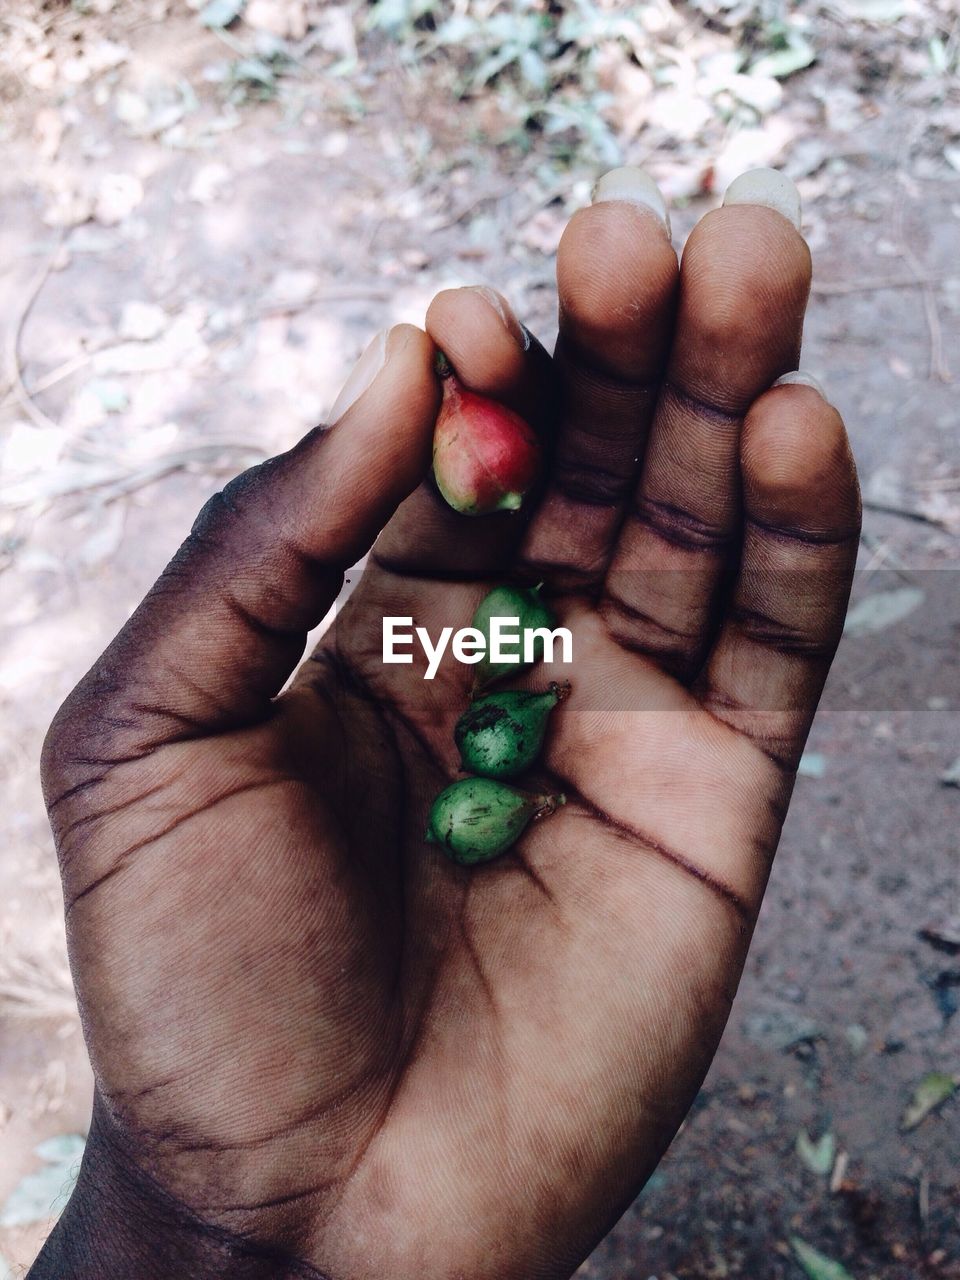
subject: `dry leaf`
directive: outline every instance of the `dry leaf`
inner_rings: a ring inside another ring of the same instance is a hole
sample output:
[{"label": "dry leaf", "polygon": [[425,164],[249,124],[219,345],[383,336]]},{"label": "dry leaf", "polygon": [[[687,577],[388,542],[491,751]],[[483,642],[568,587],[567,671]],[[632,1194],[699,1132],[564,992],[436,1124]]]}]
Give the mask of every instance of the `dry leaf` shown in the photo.
[{"label": "dry leaf", "polygon": [[143,201],[144,191],[142,183],[134,174],[106,174],[100,183],[93,207],[93,217],[101,224],[111,226],[121,222]]},{"label": "dry leaf", "polygon": [[919,1126],[925,1118],[951,1098],[957,1087],[957,1080],[953,1076],[938,1072],[932,1072],[927,1075],[917,1084],[912,1098],[905,1110],[901,1122],[901,1129],[906,1132]]},{"label": "dry leaf", "polygon": [[811,1140],[806,1130],[799,1130],[795,1146],[797,1155],[810,1171],[824,1177],[832,1170],[836,1148],[835,1136],[829,1131],[825,1133],[815,1142]]},{"label": "dry leaf", "polygon": [[124,304],[118,329],[119,336],[123,339],[137,341],[149,341],[159,336],[167,326],[169,317],[162,308],[152,303],[132,300]]},{"label": "dry leaf", "polygon": [[809,1280],[854,1280],[848,1270],[841,1264],[827,1257],[798,1237],[791,1237],[790,1243],[801,1265]]},{"label": "dry leaf", "polygon": [[875,593],[860,600],[848,610],[843,630],[845,636],[857,636],[875,633],[896,625],[912,613],[924,602],[925,594],[919,587],[902,587]]},{"label": "dry leaf", "polygon": [[34,121],[33,134],[37,144],[38,153],[41,159],[48,161],[55,159],[60,147],[65,127],[63,118],[59,111],[54,108],[42,108],[37,114]]}]

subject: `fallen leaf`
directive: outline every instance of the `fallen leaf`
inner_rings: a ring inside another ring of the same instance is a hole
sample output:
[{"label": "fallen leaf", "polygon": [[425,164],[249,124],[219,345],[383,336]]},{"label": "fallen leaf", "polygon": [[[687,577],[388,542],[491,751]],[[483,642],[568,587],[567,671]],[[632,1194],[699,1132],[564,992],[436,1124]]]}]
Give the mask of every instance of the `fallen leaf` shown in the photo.
[{"label": "fallen leaf", "polygon": [[731,75],[722,85],[738,100],[756,111],[758,115],[765,116],[778,109],[782,105],[784,91],[778,81],[774,77],[752,75]]},{"label": "fallen leaf", "polygon": [[75,227],[87,222],[93,215],[94,202],[88,193],[78,190],[62,189],[53,193],[52,198],[42,214],[42,220],[47,226],[58,227]]},{"label": "fallen leaf", "polygon": [[852,1276],[844,1266],[821,1253],[798,1237],[791,1237],[790,1243],[805,1273],[810,1280],[853,1280]]},{"label": "fallen leaf", "polygon": [[852,1051],[856,1054],[862,1053],[869,1041],[869,1034],[865,1027],[858,1023],[854,1023],[847,1026],[845,1030],[845,1035],[848,1043]]},{"label": "fallen leaf", "polygon": [[123,339],[137,341],[149,341],[159,336],[168,325],[168,314],[156,304],[134,300],[124,303],[117,334]]},{"label": "fallen leaf", "polygon": [[318,290],[320,283],[318,275],[309,269],[291,267],[282,269],[271,281],[265,292],[264,303],[270,309],[282,310],[286,307],[293,309],[305,305]]},{"label": "fallen leaf", "polygon": [[283,39],[302,40],[307,32],[308,26],[305,0],[249,0],[244,15],[244,22],[252,28],[266,31]]},{"label": "fallen leaf", "polygon": [[792,129],[782,116],[776,115],[767,118],[761,127],[740,129],[730,137],[715,157],[709,181],[710,188],[720,193],[741,173],[752,168],[772,166],[792,140]]},{"label": "fallen leaf", "polygon": [[960,913],[954,919],[935,924],[930,924],[919,930],[919,937],[938,950],[950,955],[960,954]]},{"label": "fallen leaf", "polygon": [[910,11],[906,0],[834,0],[833,6],[846,18],[877,23],[892,23],[906,16]]},{"label": "fallen leaf", "polygon": [[24,421],[15,421],[7,427],[0,451],[0,472],[7,477],[24,476],[35,470],[49,470],[55,468],[68,441],[68,432],[60,427],[41,428]]},{"label": "fallen leaf", "polygon": [[919,1126],[926,1117],[952,1097],[957,1087],[957,1081],[954,1076],[938,1072],[932,1072],[927,1075],[917,1084],[912,1099],[904,1111],[900,1126],[902,1131],[909,1131]]},{"label": "fallen leaf", "polygon": [[827,765],[827,758],[823,753],[812,751],[804,751],[798,764],[797,770],[798,776],[820,779],[825,776]]},{"label": "fallen leaf", "polygon": [[213,29],[222,29],[227,27],[239,17],[244,8],[245,0],[210,0],[199,13],[199,20],[205,27]]},{"label": "fallen leaf", "polygon": [[886,629],[900,622],[919,607],[926,598],[922,589],[908,586],[875,593],[862,599],[848,611],[842,634],[856,636],[875,633]]},{"label": "fallen leaf", "polygon": [[356,63],[358,55],[354,9],[352,4],[325,4],[321,6],[314,6],[310,15],[310,22],[315,25],[315,38],[322,49],[338,58],[338,69],[347,70]]},{"label": "fallen leaf", "polygon": [[134,174],[106,174],[99,185],[93,209],[93,217],[103,225],[115,225],[125,219],[141,202],[144,196],[143,184]]},{"label": "fallen leaf", "polygon": [[135,128],[141,127],[148,119],[150,115],[150,107],[146,100],[140,95],[130,90],[121,89],[116,92],[114,103],[114,112],[118,120],[125,125]]},{"label": "fallen leaf", "polygon": [[191,181],[187,196],[193,202],[206,205],[212,203],[216,198],[221,188],[230,180],[232,173],[228,166],[220,162],[215,161],[203,165],[196,171]]},{"label": "fallen leaf", "polygon": [[51,107],[40,109],[34,121],[33,132],[40,158],[47,161],[52,161],[56,156],[59,150],[65,127],[64,121],[59,111]]},{"label": "fallen leaf", "polygon": [[818,1026],[811,1018],[783,1009],[766,1012],[758,1012],[748,1015],[744,1020],[744,1031],[748,1039],[762,1046],[779,1051],[784,1051],[796,1045],[815,1040],[822,1034]]},{"label": "fallen leaf", "polygon": [[831,1131],[826,1132],[815,1142],[811,1140],[806,1130],[802,1129],[798,1133],[795,1146],[797,1155],[811,1172],[823,1176],[827,1175],[833,1167],[836,1149],[835,1137]]},{"label": "fallen leaf", "polygon": [[245,58],[237,61],[230,66],[230,77],[235,85],[242,85],[247,84],[258,85],[267,90],[276,90],[277,74],[268,63],[259,58]]},{"label": "fallen leaf", "polygon": [[783,79],[811,65],[816,58],[816,51],[809,41],[795,31],[790,31],[786,34],[784,46],[760,57],[749,68],[749,75],[754,76],[762,76]]}]

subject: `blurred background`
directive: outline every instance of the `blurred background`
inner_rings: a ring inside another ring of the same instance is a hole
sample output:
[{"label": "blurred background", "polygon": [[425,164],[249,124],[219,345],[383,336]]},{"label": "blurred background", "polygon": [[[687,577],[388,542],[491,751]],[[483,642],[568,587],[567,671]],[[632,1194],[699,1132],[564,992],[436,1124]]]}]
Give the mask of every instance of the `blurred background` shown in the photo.
[{"label": "blurred background", "polygon": [[798,182],[816,271],[803,361],[848,419],[867,504],[855,608],[808,751],[745,979],[717,1062],[673,1149],[646,1190],[580,1275],[621,1280],[911,1280],[960,1276],[960,888],[957,841],[960,824],[960,447],[960,22],[954,0],[649,0],[354,0],[345,4],[283,0],[11,0],[0,5],[0,830],[0,1280],[25,1272],[71,1187],[88,1117],[91,1087],[65,956],[60,894],[37,778],[41,738],[56,706],[131,611],[179,543],[204,499],[237,469],[288,446],[327,412],[348,369],[375,330],[403,319],[419,323],[437,289],[470,282],[496,285],[548,346],[555,335],[554,257],[561,230],[603,169],[626,162],[648,166],[672,202],[676,245],[742,169],[775,164]]}]

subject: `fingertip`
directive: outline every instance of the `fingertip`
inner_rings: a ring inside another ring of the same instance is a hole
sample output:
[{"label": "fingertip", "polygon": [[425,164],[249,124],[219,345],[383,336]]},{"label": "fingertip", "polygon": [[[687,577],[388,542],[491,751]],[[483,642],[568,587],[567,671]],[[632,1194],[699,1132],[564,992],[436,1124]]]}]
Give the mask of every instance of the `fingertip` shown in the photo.
[{"label": "fingertip", "polygon": [[648,378],[659,372],[672,331],[673,315],[679,269],[677,257],[660,220],[647,209],[624,199],[603,199],[574,213],[562,234],[557,257],[557,284],[564,337],[588,354],[590,362],[619,377]]},{"label": "fingertip", "polygon": [[686,242],[681,263],[681,303],[670,377],[693,396],[716,404],[720,387],[724,391],[722,406],[741,413],[778,370],[796,363],[812,274],[811,256],[806,242],[784,216],[770,208],[757,205],[732,205],[712,210],[701,219]]},{"label": "fingertip", "polygon": [[353,456],[362,451],[366,459],[366,475],[376,483],[392,475],[391,491],[413,488],[429,464],[433,427],[439,407],[441,391],[434,369],[435,347],[429,336],[414,324],[402,323],[391,327],[385,334],[383,365],[369,384],[336,423],[333,435],[338,439],[337,455],[341,444]]},{"label": "fingertip", "polygon": [[462,383],[472,391],[510,402],[520,392],[529,371],[526,353],[530,342],[504,294],[487,286],[479,285],[441,290],[431,301],[426,317],[426,330],[432,340],[449,359]]},{"label": "fingertip", "polygon": [[741,444],[741,465],[747,513],[766,523],[796,529],[809,534],[840,537],[854,534],[859,529],[860,503],[856,469],[843,419],[818,389],[808,383],[791,382],[775,385],[756,401],[745,418]]}]

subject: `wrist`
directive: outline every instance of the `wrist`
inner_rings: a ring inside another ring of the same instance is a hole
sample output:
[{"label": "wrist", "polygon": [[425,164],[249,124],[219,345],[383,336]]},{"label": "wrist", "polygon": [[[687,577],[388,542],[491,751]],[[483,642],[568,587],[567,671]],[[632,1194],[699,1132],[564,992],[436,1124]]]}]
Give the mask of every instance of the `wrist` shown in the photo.
[{"label": "wrist", "polygon": [[67,1205],[29,1273],[26,1280],[127,1280],[134,1275],[140,1280],[221,1280],[330,1280],[325,1275],[277,1245],[259,1242],[208,1223],[158,1184],[126,1155],[120,1144],[111,1138],[108,1122],[95,1101],[93,1120],[76,1187]]}]

